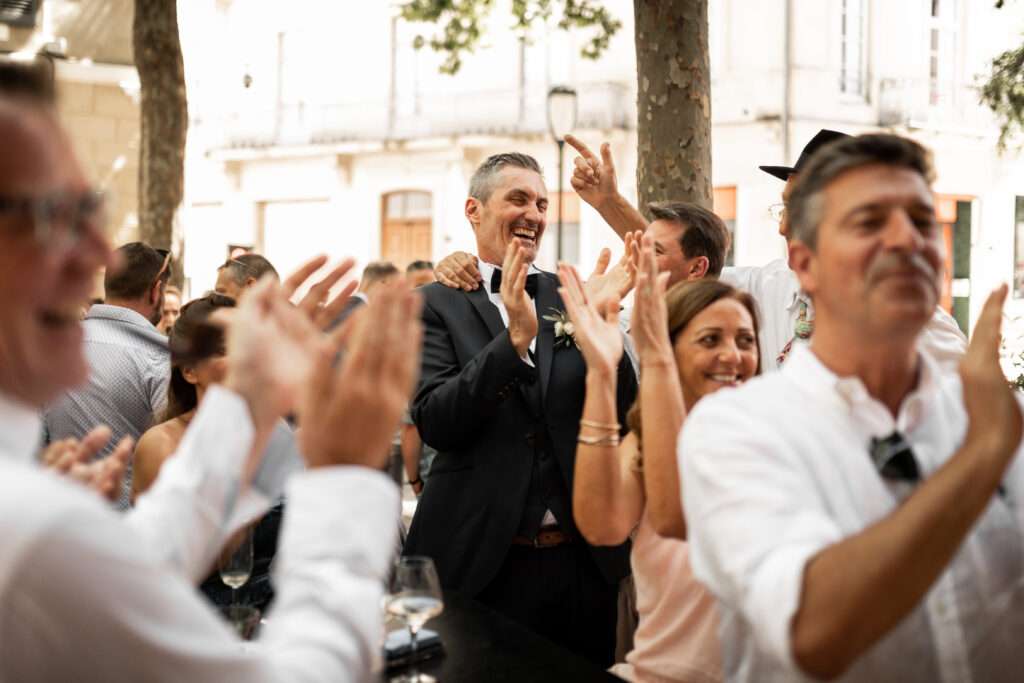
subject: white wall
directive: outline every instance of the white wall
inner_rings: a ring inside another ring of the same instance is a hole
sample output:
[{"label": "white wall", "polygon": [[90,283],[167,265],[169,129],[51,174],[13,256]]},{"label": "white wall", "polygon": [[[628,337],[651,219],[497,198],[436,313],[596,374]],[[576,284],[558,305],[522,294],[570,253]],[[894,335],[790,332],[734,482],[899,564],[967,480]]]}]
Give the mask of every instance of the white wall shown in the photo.
[{"label": "white wall", "polygon": [[[557,163],[554,144],[537,134],[514,137],[495,133],[423,138],[402,143],[376,142],[226,151],[217,145],[217,122],[241,129],[263,125],[276,96],[278,33],[300,37],[300,48],[285,40],[290,94],[316,106],[339,103],[354,121],[388,98],[391,16],[387,3],[303,1],[284,19],[276,6],[252,0],[180,3],[192,115],[202,119],[190,138],[186,203],[187,269],[195,294],[208,286],[229,242],[257,242],[262,204],[314,202],[294,228],[289,254],[304,250],[355,255],[361,263],[380,257],[381,195],[402,188],[430,191],[433,199],[433,259],[475,246],[462,212],[469,175],[487,154],[514,149],[535,155],[545,168],[549,192],[555,192]],[[841,0],[793,0],[789,156],[783,148],[784,0],[710,0],[713,104],[713,183],[737,188],[736,263],[760,265],[784,255],[784,245],[766,211],[778,198],[782,183],[756,169],[759,164],[793,163],[805,143],[823,126],[854,133],[878,129],[883,80],[907,84],[907,101],[927,90],[928,3],[924,0],[866,0],[867,96],[856,98],[839,92]],[[924,103],[914,126],[893,128],[930,146],[935,154],[938,192],[974,196],[972,319],[990,288],[1012,277],[1014,196],[1024,195],[1024,165],[1017,156],[996,154],[994,129],[984,110],[962,97],[957,110],[932,110]],[[455,78],[436,73],[439,58],[428,49],[415,53],[403,42],[420,31],[430,36],[431,26],[399,26],[403,41],[398,50],[400,107],[443,101],[482,111],[495,107],[494,91],[513,92],[518,84],[519,36],[510,29],[507,0],[497,3],[484,43]],[[526,84],[531,97],[541,102],[549,84],[616,82],[636,92],[632,1],[608,0],[604,3],[624,24],[604,58],[594,63],[577,57],[583,37],[541,27],[532,32],[526,54]],[[961,0],[957,29],[956,75],[964,94],[995,53],[1017,43],[1024,24],[1024,6],[1014,2],[997,12],[988,1]],[[595,147],[606,138],[612,142],[623,193],[635,200],[636,139],[633,131],[583,130],[578,134]],[[617,239],[593,211],[582,208],[580,265],[587,270],[602,246],[618,246]],[[1011,314],[1024,316],[1024,300],[1009,305]],[[243,72],[254,76],[250,89],[241,86]],[[571,154],[564,179],[568,188]]]}]

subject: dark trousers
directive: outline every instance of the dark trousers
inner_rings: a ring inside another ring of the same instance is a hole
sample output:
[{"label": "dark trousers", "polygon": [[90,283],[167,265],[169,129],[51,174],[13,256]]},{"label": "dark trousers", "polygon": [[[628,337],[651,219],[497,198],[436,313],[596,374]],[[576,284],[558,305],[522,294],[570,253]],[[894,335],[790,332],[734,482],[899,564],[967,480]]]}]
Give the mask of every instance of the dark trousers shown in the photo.
[{"label": "dark trousers", "polygon": [[578,542],[547,548],[513,545],[496,577],[476,599],[482,603],[522,624],[559,645],[584,657],[602,669],[612,666],[615,651],[618,585],[607,584],[584,546]]}]

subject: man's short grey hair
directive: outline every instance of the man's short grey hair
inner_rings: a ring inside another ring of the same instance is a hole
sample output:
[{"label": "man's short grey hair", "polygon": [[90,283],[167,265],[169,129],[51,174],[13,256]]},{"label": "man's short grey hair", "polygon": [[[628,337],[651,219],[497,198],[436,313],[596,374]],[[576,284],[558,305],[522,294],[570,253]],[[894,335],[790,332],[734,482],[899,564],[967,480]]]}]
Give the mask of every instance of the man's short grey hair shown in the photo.
[{"label": "man's short grey hair", "polygon": [[250,277],[258,281],[265,273],[271,273],[274,279],[280,280],[279,274],[269,260],[261,255],[253,253],[246,253],[233,258],[229,258],[218,270],[226,270],[237,285],[243,287]]},{"label": "man's short grey hair", "polygon": [[543,175],[541,167],[533,157],[526,154],[512,152],[493,155],[487,158],[476,170],[470,180],[469,195],[481,202],[487,202],[494,189],[496,176],[506,167],[522,168]]},{"label": "man's short grey hair", "polygon": [[931,153],[924,147],[911,139],[891,134],[867,134],[839,139],[826,145],[816,152],[799,174],[787,207],[791,237],[799,240],[812,249],[816,249],[818,230],[824,213],[824,189],[837,178],[848,171],[867,165],[878,164],[908,169],[919,174],[930,187],[934,177]]}]

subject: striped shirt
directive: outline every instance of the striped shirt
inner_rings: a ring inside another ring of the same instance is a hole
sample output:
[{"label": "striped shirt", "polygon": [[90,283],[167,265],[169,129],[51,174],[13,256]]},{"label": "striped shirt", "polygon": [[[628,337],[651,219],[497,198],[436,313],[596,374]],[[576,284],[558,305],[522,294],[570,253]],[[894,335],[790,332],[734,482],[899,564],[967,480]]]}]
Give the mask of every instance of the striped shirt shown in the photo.
[{"label": "striped shirt", "polygon": [[[106,456],[122,437],[130,436],[137,441],[140,435],[154,423],[154,416],[165,408],[170,371],[170,357],[167,338],[139,313],[125,307],[96,304],[91,307],[84,321],[84,352],[91,370],[87,383],[71,391],[53,404],[44,412],[44,439],[49,442],[69,437],[80,439],[96,426],[105,425],[112,429],[112,440],[96,457]],[[129,464],[117,508],[126,509],[130,506],[131,472]]]}]

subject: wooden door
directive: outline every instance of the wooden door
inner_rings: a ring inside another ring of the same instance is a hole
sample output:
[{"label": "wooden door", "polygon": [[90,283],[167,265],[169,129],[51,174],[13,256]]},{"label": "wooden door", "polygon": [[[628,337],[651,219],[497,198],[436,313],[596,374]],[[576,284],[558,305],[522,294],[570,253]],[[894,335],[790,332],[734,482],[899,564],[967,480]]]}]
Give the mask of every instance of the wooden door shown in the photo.
[{"label": "wooden door", "polygon": [[432,260],[432,199],[430,193],[415,191],[399,191],[386,194],[382,199],[381,259],[391,262],[401,270],[414,260]]}]

